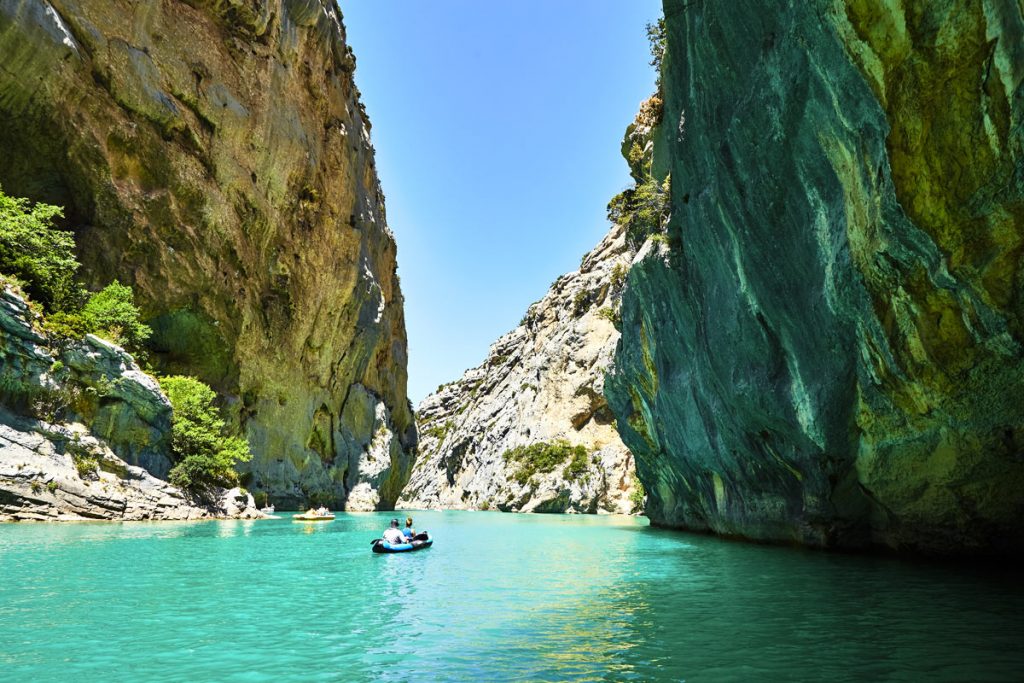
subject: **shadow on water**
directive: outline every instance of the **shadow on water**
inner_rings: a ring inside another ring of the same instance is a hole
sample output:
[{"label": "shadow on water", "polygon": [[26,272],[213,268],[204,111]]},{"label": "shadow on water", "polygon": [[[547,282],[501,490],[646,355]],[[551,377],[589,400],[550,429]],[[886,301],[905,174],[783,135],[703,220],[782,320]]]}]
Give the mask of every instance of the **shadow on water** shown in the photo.
[{"label": "shadow on water", "polygon": [[500,513],[416,512],[417,528],[430,530],[436,541],[432,549],[403,555],[374,555],[369,547],[395,513],[341,515],[332,523],[307,525],[290,521],[101,525],[0,526],[0,619],[17,636],[0,639],[0,661],[4,681],[97,680],[357,681],[668,680],[1016,680],[1024,669],[1021,584],[1016,574],[737,543],[706,536],[652,528],[633,518],[510,515]]},{"label": "shadow on water", "polygon": [[837,555],[801,549],[738,543],[706,536],[652,529],[630,530],[650,541],[638,560],[646,570],[633,578],[626,577],[594,605],[594,612],[618,614],[628,635],[619,640],[632,645],[619,651],[610,667],[633,673],[641,680],[985,680],[1002,681],[1017,680],[1024,669],[1024,621],[1020,617],[1024,599],[1018,572],[990,566],[978,567],[901,561],[891,557]]}]

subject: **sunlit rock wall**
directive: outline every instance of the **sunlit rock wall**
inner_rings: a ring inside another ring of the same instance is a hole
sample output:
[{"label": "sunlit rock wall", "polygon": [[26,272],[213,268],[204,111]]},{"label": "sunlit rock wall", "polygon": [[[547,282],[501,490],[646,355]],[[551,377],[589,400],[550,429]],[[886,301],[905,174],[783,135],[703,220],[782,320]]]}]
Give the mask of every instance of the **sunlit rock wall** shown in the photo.
[{"label": "sunlit rock wall", "polygon": [[[559,277],[541,300],[531,305],[519,326],[493,343],[486,361],[455,381],[442,386],[419,404],[420,448],[415,468],[398,504],[402,507],[442,509],[494,509],[527,512],[631,513],[636,505],[633,459],[616,432],[614,420],[603,395],[603,383],[619,334],[615,324],[624,275],[632,254],[621,226],[614,226],[601,242],[583,258],[579,269]],[[586,461],[574,472],[570,458],[547,472],[538,472],[525,480],[516,477],[520,464],[502,457],[508,449],[561,440],[585,449]]]},{"label": "sunlit rock wall", "polygon": [[353,507],[390,507],[408,474],[415,430],[406,394],[406,341],[394,241],[386,225],[367,121],[353,81],[354,57],[348,48],[339,10],[331,0],[258,0],[246,3],[168,0],[0,0],[0,182],[8,193],[65,205],[69,227],[76,229],[85,278],[95,287],[117,278],[133,285],[153,329],[154,360],[159,371],[199,375],[222,393],[253,447],[250,487],[286,505],[316,500],[340,506],[358,486]]}]

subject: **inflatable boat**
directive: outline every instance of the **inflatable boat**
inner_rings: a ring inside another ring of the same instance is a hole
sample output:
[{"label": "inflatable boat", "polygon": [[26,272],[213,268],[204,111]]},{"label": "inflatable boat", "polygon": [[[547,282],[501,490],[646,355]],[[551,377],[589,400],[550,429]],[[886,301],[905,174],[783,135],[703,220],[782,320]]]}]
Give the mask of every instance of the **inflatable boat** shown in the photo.
[{"label": "inflatable boat", "polygon": [[374,539],[372,547],[372,552],[377,553],[396,553],[409,552],[421,550],[431,547],[433,541],[428,532],[422,532],[414,537],[411,542],[399,544],[391,544],[381,539]]},{"label": "inflatable boat", "polygon": [[307,522],[323,522],[335,520],[334,514],[320,515],[312,515],[304,513],[302,514],[293,515],[293,520]]}]

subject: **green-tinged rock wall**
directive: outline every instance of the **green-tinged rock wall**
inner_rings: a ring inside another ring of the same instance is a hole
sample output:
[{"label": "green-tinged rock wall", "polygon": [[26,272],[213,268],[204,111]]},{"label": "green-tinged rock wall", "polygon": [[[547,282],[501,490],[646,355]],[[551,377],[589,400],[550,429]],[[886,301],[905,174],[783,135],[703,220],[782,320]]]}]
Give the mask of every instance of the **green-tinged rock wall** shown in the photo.
[{"label": "green-tinged rock wall", "polygon": [[667,49],[662,72],[663,116],[655,166],[672,172],[668,243],[649,240],[633,262],[623,302],[623,335],[606,388],[624,440],[633,453],[649,497],[648,514],[656,524],[828,547],[879,546],[936,553],[1019,552],[1024,546],[1024,267],[1024,8],[1013,0],[914,3],[823,0],[763,3],[666,0]]},{"label": "green-tinged rock wall", "polygon": [[[394,240],[387,226],[366,116],[353,80],[354,60],[333,0],[258,0],[246,3],[169,0],[0,0],[0,183],[9,194],[63,205],[79,246],[83,277],[95,288],[117,278],[132,285],[153,331],[154,362],[160,372],[196,375],[219,390],[253,447],[249,486],[280,502],[389,507],[408,476],[416,432],[406,393],[406,342]],[[372,442],[387,458],[365,470]],[[362,483],[373,489],[352,498],[351,492]],[[368,410],[372,420],[350,419]]]}]

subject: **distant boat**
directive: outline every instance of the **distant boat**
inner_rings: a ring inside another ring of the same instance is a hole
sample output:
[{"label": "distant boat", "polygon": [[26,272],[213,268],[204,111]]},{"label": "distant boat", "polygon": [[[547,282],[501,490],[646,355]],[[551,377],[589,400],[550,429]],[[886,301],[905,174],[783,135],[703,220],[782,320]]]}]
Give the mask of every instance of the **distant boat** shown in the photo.
[{"label": "distant boat", "polygon": [[270,505],[260,509],[260,513],[261,512],[265,514],[271,515],[275,513],[275,507],[274,505]]},{"label": "distant boat", "polygon": [[335,520],[335,515],[330,513],[324,515],[301,513],[293,516],[293,520],[297,521],[314,522],[323,522]]}]

